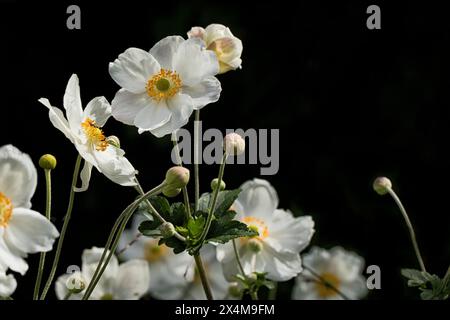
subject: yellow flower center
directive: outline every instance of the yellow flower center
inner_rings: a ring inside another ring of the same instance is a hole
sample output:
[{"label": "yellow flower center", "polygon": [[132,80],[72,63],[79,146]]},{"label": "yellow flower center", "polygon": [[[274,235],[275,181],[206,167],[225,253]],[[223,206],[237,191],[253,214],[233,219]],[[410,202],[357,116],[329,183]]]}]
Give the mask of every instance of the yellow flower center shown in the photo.
[{"label": "yellow flower center", "polygon": [[95,121],[89,118],[87,118],[81,125],[88,140],[96,149],[98,151],[104,151],[108,148],[108,143],[105,136],[100,128],[96,125]]},{"label": "yellow flower center", "polygon": [[157,101],[173,97],[177,93],[178,93],[181,87],[181,80],[179,76],[176,72],[169,70],[161,69],[159,73],[155,75],[147,82],[146,89],[148,95]]},{"label": "yellow flower center", "polygon": [[[249,229],[253,230],[257,232],[258,232],[258,236],[257,236],[251,237],[259,240],[263,240],[269,236],[269,233],[268,228],[264,221],[258,218],[250,216],[247,216],[242,219],[242,223],[243,222],[248,225]],[[247,243],[248,239],[249,238],[239,238],[241,239],[241,243],[243,244]]]},{"label": "yellow flower center", "polygon": [[2,193],[0,191],[0,227],[5,227],[7,226],[10,219],[11,219],[12,213],[13,208],[11,200]]},{"label": "yellow flower center", "polygon": [[162,259],[163,257],[167,255],[168,251],[168,250],[167,246],[163,245],[158,245],[158,241],[156,240],[150,240],[145,244],[144,249],[144,258],[149,262],[155,262]]},{"label": "yellow flower center", "polygon": [[335,274],[327,272],[323,272],[320,276],[324,281],[318,281],[316,284],[316,289],[318,293],[318,295],[322,298],[326,298],[331,297],[337,294],[337,293],[335,289],[339,290],[340,283],[341,281],[340,280]]}]

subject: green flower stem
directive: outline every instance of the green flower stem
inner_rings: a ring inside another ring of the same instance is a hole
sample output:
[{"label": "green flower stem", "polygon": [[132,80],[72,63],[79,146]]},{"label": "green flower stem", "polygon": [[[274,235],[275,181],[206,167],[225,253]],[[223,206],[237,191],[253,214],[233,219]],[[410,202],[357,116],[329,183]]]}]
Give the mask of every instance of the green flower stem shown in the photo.
[{"label": "green flower stem", "polygon": [[345,300],[352,300],[344,294],[337,288],[334,286],[328,281],[322,277],[310,267],[303,264],[304,269],[308,270],[316,279],[328,288],[332,289],[334,291],[339,295]]},{"label": "green flower stem", "polygon": [[235,239],[232,239],[233,248],[234,252],[237,262],[239,269],[242,275],[242,276],[246,277],[246,275],[241,262],[239,253],[237,249],[236,242],[235,244]]},{"label": "green flower stem", "polygon": [[254,290],[250,291],[250,293],[251,299],[257,301],[255,300],[259,300],[258,295],[258,293]]},{"label": "green flower stem", "polygon": [[68,206],[64,219],[63,227],[62,228],[58,242],[57,247],[52,266],[49,277],[46,283],[41,295],[40,300],[44,300],[53,281],[59,261],[65,237],[71,217],[72,212],[74,203],[75,190],[77,183],[80,170],[81,163],[82,157],[78,155],[75,166],[73,174]]},{"label": "green flower stem", "polygon": [[[214,213],[215,208],[219,191],[220,188],[216,188],[214,191],[212,201],[208,211],[208,214],[204,229],[203,230],[200,238],[199,245],[200,249],[203,244],[205,239],[209,231]],[[223,178],[225,165],[226,163],[227,155],[226,151],[223,155],[222,160],[219,171],[218,180],[218,184],[216,185],[220,186],[221,183]]]},{"label": "green flower stem", "polygon": [[[190,205],[188,193],[187,188],[186,186],[182,188],[183,195],[185,208],[186,208],[186,221],[187,221],[191,218]],[[176,136],[176,133],[172,133],[172,140],[174,148],[178,166],[183,166],[181,158],[178,144]]]},{"label": "green flower stem", "polygon": [[412,224],[404,207],[399,198],[395,192],[392,188],[387,188],[388,193],[389,193],[394,200],[403,216],[404,219],[409,231],[411,239],[415,252],[417,258],[421,269],[423,272],[427,272],[419,249],[414,230]]},{"label": "green flower stem", "polygon": [[198,211],[200,192],[199,167],[199,139],[200,129],[199,125],[200,117],[200,110],[196,110],[195,112],[194,131],[194,165],[195,187],[195,199],[194,204],[195,212],[197,212]]},{"label": "green flower stem", "polygon": [[274,288],[269,291],[268,300],[276,300],[278,287],[278,283],[277,282],[273,282]]},{"label": "green flower stem", "polygon": [[201,253],[197,253],[193,255],[195,256],[194,257],[196,264],[201,280],[204,291],[208,300],[214,300],[213,297],[211,288],[204,267],[200,254]]},{"label": "green flower stem", "polygon": [[[45,214],[46,218],[50,221],[51,217],[51,169],[44,169],[46,185],[46,210]],[[40,257],[37,276],[35,284],[33,299],[34,300],[38,300],[39,298],[39,293],[45,264],[46,252],[41,252]]]},{"label": "green flower stem", "polygon": [[[162,188],[164,187],[164,183],[163,183],[144,194],[132,203],[126,207],[124,211],[120,215],[117,219],[111,231],[106,244],[104,250],[97,267],[91,280],[87,288],[83,297],[83,300],[87,300],[90,296],[95,288],[117,247],[120,237],[124,230],[128,221],[131,217],[141,202],[146,201],[150,197],[161,192]],[[152,207],[156,214],[156,217],[159,217],[164,220],[154,208]],[[108,257],[105,256],[108,254]]]}]

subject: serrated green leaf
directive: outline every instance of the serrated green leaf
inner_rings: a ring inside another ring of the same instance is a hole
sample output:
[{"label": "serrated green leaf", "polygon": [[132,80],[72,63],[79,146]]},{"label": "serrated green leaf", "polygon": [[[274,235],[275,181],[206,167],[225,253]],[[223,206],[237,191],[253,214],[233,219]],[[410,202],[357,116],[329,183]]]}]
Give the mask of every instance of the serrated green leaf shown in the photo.
[{"label": "serrated green leaf", "polygon": [[147,236],[151,236],[155,234],[155,231],[158,231],[158,227],[162,224],[158,221],[154,220],[155,221],[145,220],[147,221],[143,221],[139,226],[138,229],[143,235]]},{"label": "serrated green leaf", "polygon": [[176,203],[171,204],[171,217],[170,222],[174,224],[176,226],[181,226],[185,224],[186,214],[186,212],[184,204],[180,202]]},{"label": "serrated green leaf", "polygon": [[238,197],[241,190],[239,187],[238,189],[230,190],[223,191],[219,192],[216,203],[216,207],[214,211],[214,216],[219,217],[227,212]]},{"label": "serrated green leaf", "polygon": [[216,220],[211,222],[211,227],[206,238],[206,242],[210,242],[225,243],[233,239],[241,237],[248,237],[257,236],[258,234],[255,230],[249,229],[247,225],[241,222],[234,220],[230,221]]},{"label": "serrated green leaf", "polygon": [[186,250],[186,244],[180,240],[174,237],[169,237],[171,238],[162,238],[160,239],[158,244],[160,245],[164,244],[169,247],[172,248],[174,253],[177,254],[178,254]]},{"label": "serrated green leaf", "polygon": [[149,199],[149,200],[152,205],[156,210],[165,220],[170,221],[171,219],[171,207],[168,201],[165,197],[159,196],[154,196]]},{"label": "serrated green leaf", "polygon": [[211,195],[210,193],[206,193],[200,196],[198,203],[198,209],[199,211],[208,212],[209,204]]},{"label": "serrated green leaf", "polygon": [[206,221],[205,217],[202,215],[199,216],[194,218],[195,217],[190,218],[187,224],[187,228],[191,239],[198,239],[200,236],[202,232],[205,225]]},{"label": "serrated green leaf", "polygon": [[421,286],[427,283],[427,279],[425,276],[422,271],[414,269],[403,269],[402,268],[401,273],[404,277],[408,279],[408,286],[413,287]]}]

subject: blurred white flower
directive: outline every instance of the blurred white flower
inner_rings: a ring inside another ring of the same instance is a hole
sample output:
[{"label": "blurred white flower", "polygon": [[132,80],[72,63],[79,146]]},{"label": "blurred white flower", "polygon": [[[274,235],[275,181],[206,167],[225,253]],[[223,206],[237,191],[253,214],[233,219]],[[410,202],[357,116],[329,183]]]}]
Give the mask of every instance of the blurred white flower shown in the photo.
[{"label": "blurred white flower", "polygon": [[0,270],[0,297],[8,297],[12,295],[16,289],[17,285],[17,283],[13,275],[9,274],[7,276],[6,271],[2,270]]},{"label": "blurred white flower", "polygon": [[205,41],[207,49],[215,52],[219,61],[221,74],[231,70],[234,70],[240,67],[242,62],[241,57],[243,49],[241,40],[234,36],[228,27],[220,24],[210,24],[205,29],[201,27],[194,27],[187,33],[189,38],[199,38]]},{"label": "blurred white flower", "polygon": [[[194,258],[186,252],[178,254],[174,254],[172,249],[164,245],[158,246],[158,240],[144,236],[141,236],[119,256],[126,260],[139,258],[147,260],[151,275],[149,289],[149,293],[154,297],[158,299],[168,300],[189,299],[201,300],[206,298],[199,276],[196,270]],[[229,283],[225,280],[220,263],[217,260],[214,246],[210,245],[205,245],[201,252],[202,257],[205,268],[208,275],[214,298],[221,299],[225,298],[228,291]],[[119,248],[125,248],[129,243],[135,239],[138,233],[137,229],[140,223],[144,218],[135,215],[131,229],[126,230],[121,238]]]},{"label": "blurred white flower", "polygon": [[306,267],[310,268],[325,281],[344,295],[350,299],[362,299],[367,293],[366,280],[362,274],[364,263],[364,259],[356,254],[345,250],[339,247],[335,247],[328,251],[314,246],[308,254],[303,255],[303,263],[305,267],[304,271],[296,278],[296,283],[294,287],[292,295],[293,299],[310,300],[339,300],[343,298],[337,291],[316,279]]},{"label": "blurred white flower", "polygon": [[134,125],[139,129],[139,133],[149,131],[158,138],[171,133],[185,125],[193,111],[201,108],[210,103],[215,102],[219,99],[221,88],[220,82],[214,76],[219,72],[219,64],[215,54],[203,48],[204,42],[198,39],[190,39],[186,40],[179,36],[169,36],[158,42],[149,52],[136,48],[129,48],[108,66],[111,77],[123,88],[117,92],[112,104],[112,113],[115,119],[129,125]]},{"label": "blurred white flower", "polygon": [[123,186],[132,186],[136,185],[135,178],[136,171],[130,163],[124,156],[125,152],[121,149],[108,143],[102,129],[108,119],[111,115],[111,107],[108,102],[104,97],[97,97],[91,100],[83,111],[80,94],[79,81],[77,75],[73,74],[69,80],[64,96],[64,107],[66,111],[67,119],[60,109],[52,106],[45,97],[38,100],[49,109],[49,118],[53,125],[62,132],[75,146],[77,150],[86,162],[81,172],[82,187],[75,190],[78,191],[84,191],[88,189],[92,168],[94,166],[108,178],[114,182]]},{"label": "blurred white flower", "polygon": [[[119,265],[117,258],[113,256],[89,299],[92,300],[137,300],[144,296],[147,291],[150,278],[149,270],[146,261],[135,259]],[[82,258],[81,279],[85,280],[87,285],[90,282],[99,262],[104,249],[95,247],[83,251]],[[64,299],[71,288],[68,288],[68,280],[73,274],[66,274],[59,277],[55,285],[56,294],[58,299]],[[79,300],[83,297],[84,291],[76,294],[72,294],[69,299],[72,300]],[[74,284],[69,283],[69,285],[78,285]]]},{"label": "blurred white flower", "polygon": [[[231,208],[237,212],[236,219],[246,223],[249,227],[258,231],[259,235],[251,239],[245,238],[235,239],[236,245],[244,271],[248,275],[254,272],[267,272],[267,278],[276,281],[285,281],[294,277],[302,271],[302,267],[299,252],[307,247],[314,232],[314,222],[310,216],[294,217],[291,212],[278,209],[278,199],[275,189],[265,180],[255,179],[245,183],[241,186],[242,192]],[[234,252],[232,242],[217,246],[217,259],[222,262],[225,276],[229,281],[235,281],[234,275],[240,273]]]},{"label": "blurred white flower", "polygon": [[[35,191],[37,182],[37,171],[29,156],[23,153],[12,145],[7,145],[0,148],[0,270],[7,270],[8,268],[21,274],[25,274],[28,269],[28,265],[24,259],[28,253],[46,252],[52,249],[55,239],[59,236],[59,232],[52,223],[39,213],[31,209],[31,199]],[[6,278],[9,282],[12,278]]]}]

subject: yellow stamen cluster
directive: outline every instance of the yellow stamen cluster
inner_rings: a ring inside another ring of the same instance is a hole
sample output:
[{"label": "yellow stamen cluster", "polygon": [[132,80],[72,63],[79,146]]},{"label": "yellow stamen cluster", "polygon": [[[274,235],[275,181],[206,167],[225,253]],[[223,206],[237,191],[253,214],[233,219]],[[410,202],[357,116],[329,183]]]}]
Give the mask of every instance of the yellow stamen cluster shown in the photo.
[{"label": "yellow stamen cluster", "polygon": [[258,218],[250,216],[248,216],[243,218],[243,222],[248,225],[249,228],[258,232],[260,234],[257,236],[255,236],[256,239],[261,240],[266,239],[269,235],[269,233],[268,228],[264,221]]},{"label": "yellow stamen cluster", "polygon": [[150,240],[145,244],[144,249],[144,258],[149,262],[155,262],[162,259],[168,252],[168,248],[164,244],[162,245],[158,245],[158,241],[156,240]]},{"label": "yellow stamen cluster", "polygon": [[12,213],[13,208],[11,200],[2,193],[0,191],[0,227],[5,227],[7,226],[10,219],[11,219]]},{"label": "yellow stamen cluster", "polygon": [[176,72],[169,70],[161,69],[159,73],[155,75],[147,82],[146,89],[148,95],[157,101],[173,97],[180,89],[182,84],[179,76]]},{"label": "yellow stamen cluster", "polygon": [[326,298],[331,297],[336,295],[337,293],[335,289],[339,290],[339,287],[341,282],[340,280],[335,274],[327,272],[323,272],[320,276],[324,281],[319,281],[315,284],[318,295],[322,298]]},{"label": "yellow stamen cluster", "polygon": [[89,118],[87,118],[81,125],[88,140],[88,141],[94,145],[97,151],[104,151],[108,148],[108,143],[105,136],[100,128],[96,125],[95,121]]}]

